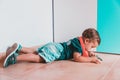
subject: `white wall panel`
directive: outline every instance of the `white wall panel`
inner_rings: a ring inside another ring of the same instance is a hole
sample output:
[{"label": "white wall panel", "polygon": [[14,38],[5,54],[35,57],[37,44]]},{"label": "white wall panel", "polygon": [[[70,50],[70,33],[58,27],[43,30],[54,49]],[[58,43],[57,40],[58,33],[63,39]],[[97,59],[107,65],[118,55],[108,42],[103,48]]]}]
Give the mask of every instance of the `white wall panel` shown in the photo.
[{"label": "white wall panel", "polygon": [[70,39],[78,36],[81,35],[82,31],[83,33],[83,30],[89,27],[91,27],[96,28],[97,12],[97,0],[54,0],[54,19],[55,23],[54,21],[55,35],[55,41],[57,42],[66,41]]},{"label": "white wall panel", "polygon": [[47,42],[52,41],[52,10],[52,6],[51,1],[53,0],[0,0],[0,52],[4,51],[6,48],[8,46],[16,42],[20,43],[25,46],[32,46],[46,43]]}]

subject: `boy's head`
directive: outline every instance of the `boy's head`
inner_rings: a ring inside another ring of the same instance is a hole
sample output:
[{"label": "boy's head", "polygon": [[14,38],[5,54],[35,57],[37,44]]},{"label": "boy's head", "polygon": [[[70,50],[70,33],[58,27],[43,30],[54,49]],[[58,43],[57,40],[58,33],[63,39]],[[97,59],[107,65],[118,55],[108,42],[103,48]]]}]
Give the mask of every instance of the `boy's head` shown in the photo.
[{"label": "boy's head", "polygon": [[85,30],[82,34],[83,41],[85,45],[86,50],[88,51],[92,49],[93,48],[95,48],[100,44],[101,40],[98,32],[93,28],[89,28]]}]

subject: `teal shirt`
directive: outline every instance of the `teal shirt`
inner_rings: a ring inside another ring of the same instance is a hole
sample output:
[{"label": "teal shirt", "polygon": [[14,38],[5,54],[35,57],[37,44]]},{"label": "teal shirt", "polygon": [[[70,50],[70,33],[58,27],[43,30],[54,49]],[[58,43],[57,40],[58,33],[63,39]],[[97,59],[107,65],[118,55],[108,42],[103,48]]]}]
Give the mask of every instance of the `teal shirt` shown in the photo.
[{"label": "teal shirt", "polygon": [[82,53],[82,49],[79,41],[78,38],[73,38],[75,39],[72,39],[66,42],[61,43],[61,44],[63,47],[64,48],[62,53],[61,54],[60,58],[58,59],[61,60],[65,60],[73,58],[73,53],[76,52]]}]

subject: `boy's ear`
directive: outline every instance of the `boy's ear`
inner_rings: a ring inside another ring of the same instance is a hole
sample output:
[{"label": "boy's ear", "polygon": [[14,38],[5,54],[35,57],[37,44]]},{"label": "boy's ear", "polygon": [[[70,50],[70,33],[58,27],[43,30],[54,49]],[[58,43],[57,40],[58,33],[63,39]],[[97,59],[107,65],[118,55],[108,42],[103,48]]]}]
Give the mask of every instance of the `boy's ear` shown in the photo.
[{"label": "boy's ear", "polygon": [[85,39],[84,43],[87,44],[91,41],[89,39]]}]

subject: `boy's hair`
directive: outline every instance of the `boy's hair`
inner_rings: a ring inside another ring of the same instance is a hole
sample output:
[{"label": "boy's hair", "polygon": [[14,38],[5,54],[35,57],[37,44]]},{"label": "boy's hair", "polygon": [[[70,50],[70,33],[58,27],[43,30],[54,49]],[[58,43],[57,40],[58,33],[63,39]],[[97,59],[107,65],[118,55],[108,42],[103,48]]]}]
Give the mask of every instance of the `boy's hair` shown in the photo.
[{"label": "boy's hair", "polygon": [[98,32],[96,32],[98,31],[93,28],[89,28],[85,30],[82,34],[83,39],[86,39],[87,38],[91,40],[97,40],[98,44],[100,44],[101,40]]}]

